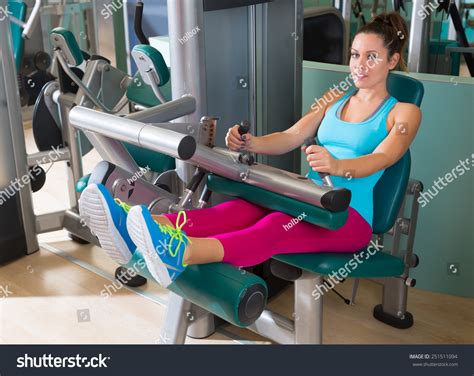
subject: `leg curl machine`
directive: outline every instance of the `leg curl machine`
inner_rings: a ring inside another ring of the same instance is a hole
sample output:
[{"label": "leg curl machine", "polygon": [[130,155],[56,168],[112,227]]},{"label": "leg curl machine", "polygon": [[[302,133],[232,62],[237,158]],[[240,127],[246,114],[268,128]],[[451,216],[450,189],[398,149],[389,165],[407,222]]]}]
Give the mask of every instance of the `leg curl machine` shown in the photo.
[{"label": "leg curl machine", "polygon": [[[322,284],[323,277],[337,272],[355,256],[351,253],[345,254],[320,253],[279,255],[272,260],[272,271],[280,277],[294,282],[295,296],[295,320],[291,320],[276,313],[266,310],[267,290],[265,282],[257,276],[227,264],[219,263],[191,266],[172,284],[166,319],[161,336],[168,343],[184,343],[186,335],[197,338],[208,336],[214,331],[214,315],[240,327],[246,327],[278,343],[322,343],[322,297],[315,299],[313,293],[316,287]],[[207,175],[206,190],[234,197],[240,197],[268,208],[296,216],[305,211],[307,215],[303,220],[331,229],[336,229],[345,223],[350,197],[348,190],[325,186],[319,187],[305,177],[261,164],[250,165],[240,162],[240,154],[216,147],[209,147],[188,134],[189,124],[174,123],[172,129],[168,123],[148,124],[123,118],[118,118],[86,108],[76,107],[70,113],[70,124],[86,133],[93,143],[100,139],[102,150],[125,142],[184,160],[196,166],[201,178]],[[409,269],[418,265],[418,259],[413,250],[418,204],[417,199],[422,189],[420,181],[410,181],[410,154],[408,151],[397,163],[385,171],[374,190],[374,235],[380,245],[386,233],[393,237],[391,253],[378,251],[352,271],[349,277],[379,279],[384,287],[382,304],[375,307],[374,316],[385,323],[400,328],[410,327],[413,323],[412,315],[406,310],[408,286],[414,286],[414,280],[409,277]],[[155,213],[179,210],[188,207],[194,185],[184,197],[159,196],[154,187],[142,180],[131,189],[117,189],[118,185],[134,173],[124,164],[115,167],[116,158],[109,153],[109,160],[98,165],[89,181],[105,184],[114,196],[125,195],[132,204],[144,203]],[[420,105],[423,95],[422,83],[406,76],[391,73],[388,84],[389,92],[399,100]],[[413,196],[410,217],[404,215],[407,196]],[[127,267],[134,268],[141,256],[138,250]],[[403,234],[407,236],[406,251],[399,250]],[[209,123],[209,117],[194,126],[205,128]],[[168,108],[158,106],[156,112],[167,112]],[[148,270],[142,272],[150,278]]]}]

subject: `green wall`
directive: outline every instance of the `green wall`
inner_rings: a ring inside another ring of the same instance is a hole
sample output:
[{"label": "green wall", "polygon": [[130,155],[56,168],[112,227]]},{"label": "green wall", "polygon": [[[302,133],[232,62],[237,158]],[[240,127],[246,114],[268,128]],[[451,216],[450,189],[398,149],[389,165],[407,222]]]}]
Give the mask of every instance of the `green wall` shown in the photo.
[{"label": "green wall", "polygon": [[[422,107],[423,118],[420,130],[411,148],[412,156],[412,178],[422,181],[426,191],[432,187],[435,180],[449,172],[458,165],[459,161],[469,159],[469,170],[442,189],[424,208],[420,207],[414,251],[420,256],[420,265],[411,272],[412,277],[417,278],[417,288],[463,296],[474,297],[473,264],[474,247],[473,204],[472,200],[474,195],[473,183],[474,105],[474,79],[470,78],[430,75],[426,74],[410,74],[424,83],[425,91]],[[325,91],[345,78],[348,73],[348,67],[309,62],[304,62],[303,71],[303,113],[308,110],[315,98],[319,98]],[[456,263],[460,266],[458,275],[448,274],[448,263]],[[309,166],[302,157],[302,174],[306,174]]]}]

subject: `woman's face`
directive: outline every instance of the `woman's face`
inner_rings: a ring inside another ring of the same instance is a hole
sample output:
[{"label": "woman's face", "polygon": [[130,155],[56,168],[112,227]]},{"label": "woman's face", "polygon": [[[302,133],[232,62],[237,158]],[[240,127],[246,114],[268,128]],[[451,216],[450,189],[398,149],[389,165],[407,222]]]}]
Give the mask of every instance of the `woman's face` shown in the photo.
[{"label": "woman's face", "polygon": [[350,68],[355,84],[358,88],[371,88],[382,82],[386,81],[389,71],[395,68],[401,55],[395,53],[390,59],[388,55],[388,49],[384,46],[383,39],[379,36],[372,33],[369,34],[361,33],[356,35],[352,44],[351,51]]}]

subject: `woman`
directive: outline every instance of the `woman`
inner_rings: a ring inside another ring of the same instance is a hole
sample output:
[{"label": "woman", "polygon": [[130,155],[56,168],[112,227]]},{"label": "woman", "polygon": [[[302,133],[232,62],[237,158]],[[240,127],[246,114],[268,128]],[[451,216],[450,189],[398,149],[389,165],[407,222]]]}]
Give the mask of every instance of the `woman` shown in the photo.
[{"label": "woman", "polygon": [[408,37],[406,25],[398,12],[378,16],[359,30],[354,39],[351,50],[350,69],[357,90],[347,93],[328,91],[307,114],[289,129],[260,137],[247,134],[240,136],[237,125],[228,130],[225,142],[230,149],[277,155],[287,153],[302,145],[305,139],[318,133],[319,144],[302,148],[311,169],[308,175],[316,184],[322,184],[317,172],[330,173],[335,186],[349,188],[352,193],[347,222],[338,230],[330,230],[302,221],[287,231],[292,217],[281,212],[275,212],[237,198],[206,209],[154,216],[143,206],[130,207],[114,200],[102,185],[90,185],[83,193],[80,204],[81,214],[90,228],[98,237],[104,250],[119,263],[127,263],[137,247],[142,252],[148,268],[156,280],[164,286],[171,284],[189,264],[225,262],[238,266],[256,265],[279,253],[330,252],[355,252],[367,246],[372,236],[373,188],[385,169],[397,162],[406,153],[418,130],[422,115],[416,105],[398,102],[387,93],[387,79],[389,72],[399,66],[406,69],[402,53]]}]

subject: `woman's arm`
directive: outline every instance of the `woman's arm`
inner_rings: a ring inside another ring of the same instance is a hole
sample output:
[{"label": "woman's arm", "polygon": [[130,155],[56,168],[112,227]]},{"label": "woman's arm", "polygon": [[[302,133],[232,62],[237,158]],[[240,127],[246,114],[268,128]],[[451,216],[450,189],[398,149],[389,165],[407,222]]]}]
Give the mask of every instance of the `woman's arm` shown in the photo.
[{"label": "woman's arm", "polygon": [[296,123],[288,129],[282,132],[276,132],[263,136],[255,136],[248,133],[242,136],[246,140],[242,141],[238,132],[238,124],[230,128],[226,136],[226,144],[232,150],[245,150],[259,154],[278,155],[287,153],[301,146],[306,138],[310,137],[314,137],[327,109],[345,93],[332,93],[333,100],[329,103],[324,103],[322,106],[318,101],[318,106],[311,106],[310,110]]},{"label": "woman's arm", "polygon": [[396,163],[406,152],[417,134],[421,120],[421,111],[417,106],[406,103],[398,103],[387,120],[390,129],[388,135],[377,147],[371,154],[352,159],[336,160],[331,155],[325,148],[314,145],[306,148],[307,160],[314,171],[325,172],[335,176],[354,177],[363,177],[371,175],[380,170],[385,169]]}]

